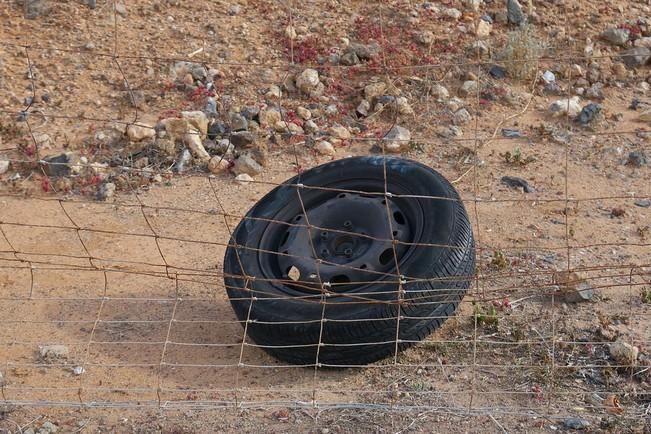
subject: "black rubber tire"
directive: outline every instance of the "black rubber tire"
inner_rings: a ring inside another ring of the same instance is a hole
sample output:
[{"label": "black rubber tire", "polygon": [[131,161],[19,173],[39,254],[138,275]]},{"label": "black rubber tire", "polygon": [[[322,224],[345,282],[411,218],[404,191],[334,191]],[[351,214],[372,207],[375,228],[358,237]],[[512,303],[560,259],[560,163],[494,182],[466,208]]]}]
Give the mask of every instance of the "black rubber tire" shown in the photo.
[{"label": "black rubber tire", "polygon": [[[380,156],[366,156],[337,160],[306,171],[272,190],[253,207],[235,229],[224,259],[224,281],[235,313],[253,342],[277,358],[289,363],[310,366],[346,366],[363,365],[391,356],[423,339],[453,314],[471,283],[475,262],[474,242],[470,223],[464,207],[452,185],[433,169],[417,162],[400,158]],[[381,277],[378,281],[327,298],[318,290],[311,295],[298,291],[279,276],[272,276],[263,265],[272,253],[261,251],[265,232],[280,221],[289,221],[287,209],[299,206],[309,209],[311,202],[323,199],[324,194],[337,195],[331,189],[342,189],[378,193],[385,192],[385,178],[388,192],[411,212],[406,216],[420,226],[407,252],[399,262],[400,273],[406,280],[401,298],[395,276]]]}]

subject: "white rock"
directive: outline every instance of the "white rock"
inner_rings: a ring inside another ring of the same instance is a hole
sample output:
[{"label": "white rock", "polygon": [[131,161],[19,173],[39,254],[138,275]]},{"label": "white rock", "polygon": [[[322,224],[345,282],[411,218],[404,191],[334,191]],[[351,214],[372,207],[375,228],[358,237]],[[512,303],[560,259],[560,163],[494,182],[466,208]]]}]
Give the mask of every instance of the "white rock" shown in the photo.
[{"label": "white rock", "polygon": [[492,25],[486,21],[480,18],[475,28],[475,32],[476,36],[480,38],[484,38],[489,36],[492,30]]},{"label": "white rock", "polygon": [[457,97],[453,97],[447,102],[447,106],[452,112],[456,112],[457,111],[465,106],[465,102]]},{"label": "white rock", "polygon": [[467,80],[469,81],[465,81],[459,90],[459,95],[465,97],[466,97],[470,95],[476,95],[478,91],[479,87],[478,82],[473,80]]},{"label": "white rock", "polygon": [[268,98],[281,98],[282,94],[280,87],[276,85],[271,85],[265,95]]},{"label": "white rock", "polygon": [[312,115],[311,111],[304,107],[299,106],[296,110],[296,112],[303,120],[307,120],[311,119]]},{"label": "white rock", "polygon": [[194,157],[198,159],[203,162],[207,162],[210,158],[210,156],[203,146],[199,131],[191,127],[188,132],[183,136],[183,142],[192,153]]},{"label": "white rock", "polygon": [[5,174],[8,170],[10,165],[8,160],[2,159],[0,157],[0,175]]},{"label": "white rock", "polygon": [[336,151],[334,147],[330,142],[326,141],[319,141],[314,147],[317,152],[322,155],[325,155],[332,156],[336,154]]},{"label": "white rock", "polygon": [[398,110],[399,114],[404,115],[409,115],[414,114],[414,110],[408,102],[408,101],[406,97],[400,97],[396,98],[396,103]]},{"label": "white rock", "polygon": [[301,91],[305,93],[309,93],[317,88],[320,82],[318,73],[316,70],[307,68],[296,77],[296,85]]},{"label": "white rock", "polygon": [[407,147],[411,138],[411,134],[409,130],[403,127],[396,125],[387,133],[383,139],[384,145],[384,151],[395,153],[400,152],[403,148]]},{"label": "white rock", "polygon": [[257,175],[262,172],[263,169],[261,165],[255,161],[252,157],[246,154],[243,154],[236,158],[233,166],[231,169],[235,175],[246,174],[253,176]]},{"label": "white rock", "polygon": [[153,138],[155,135],[155,131],[153,127],[146,124],[141,123],[139,124],[132,124],[127,127],[126,133],[129,140],[137,142],[147,139]]},{"label": "white rock", "polygon": [[386,89],[386,84],[383,82],[379,82],[375,83],[372,83],[364,87],[364,92],[366,99],[370,100],[376,97],[383,95]]},{"label": "white rock", "polygon": [[249,183],[249,182],[253,181],[253,178],[249,175],[245,173],[243,173],[241,174],[236,176],[235,180],[240,184],[244,185]]},{"label": "white rock", "polygon": [[67,346],[63,345],[47,345],[45,346],[39,346],[39,353],[42,358],[63,358],[68,356],[69,350]]},{"label": "white rock", "polygon": [[221,174],[225,172],[229,169],[230,165],[229,161],[225,159],[220,156],[212,157],[208,164],[208,169],[211,173],[216,174]]},{"label": "white rock", "polygon": [[568,99],[563,99],[553,102],[550,106],[548,110],[556,116],[560,116],[567,115],[572,118],[576,117],[580,113],[582,108],[580,104],[580,99],[577,95],[573,97]]},{"label": "white rock", "polygon": [[475,12],[478,12],[480,8],[482,1],[483,0],[464,0],[464,6],[468,9]]},{"label": "white rock", "polygon": [[319,131],[319,127],[313,120],[309,120],[304,123],[303,127],[306,132],[311,133],[315,133]]},{"label": "white rock", "polygon": [[449,98],[449,92],[447,88],[439,84],[434,84],[431,88],[430,92],[433,97],[440,101]]},{"label": "white rock", "polygon": [[609,344],[609,350],[610,354],[617,362],[621,364],[630,366],[631,364],[636,365],[639,352],[639,348],[631,345],[619,339],[615,342]]},{"label": "white rock", "polygon": [[453,118],[452,118],[454,126],[455,125],[462,125],[467,124],[472,121],[472,117],[468,111],[464,108],[462,108],[453,114]]},{"label": "white rock", "polygon": [[81,366],[75,366],[72,370],[73,374],[77,376],[82,375],[85,371],[85,369]]},{"label": "white rock", "polygon": [[331,136],[336,139],[343,140],[347,140],[351,138],[351,135],[347,128],[341,125],[337,124],[334,124],[328,131]]},{"label": "white rock", "polygon": [[190,125],[197,129],[200,133],[202,139],[206,137],[209,121],[206,114],[201,111],[182,111],[181,114],[182,118],[187,120]]},{"label": "white rock", "polygon": [[455,8],[451,8],[446,10],[445,9],[444,14],[447,16],[456,20],[460,19],[462,15],[461,11]]}]

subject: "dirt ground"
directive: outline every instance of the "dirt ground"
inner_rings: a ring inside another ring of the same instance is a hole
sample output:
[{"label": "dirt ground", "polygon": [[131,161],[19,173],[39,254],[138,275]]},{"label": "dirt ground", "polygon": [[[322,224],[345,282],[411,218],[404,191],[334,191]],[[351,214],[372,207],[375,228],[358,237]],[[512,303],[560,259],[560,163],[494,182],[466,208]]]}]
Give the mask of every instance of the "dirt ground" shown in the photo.
[{"label": "dirt ground", "polygon": [[[260,0],[224,1],[100,1],[93,10],[80,1],[51,1],[48,10],[29,20],[13,1],[0,4],[0,155],[11,163],[0,185],[0,432],[50,432],[47,421],[63,432],[361,432],[537,433],[569,430],[574,417],[590,432],[651,432],[651,207],[651,165],[631,163],[632,151],[651,156],[647,117],[649,65],[619,72],[617,54],[626,47],[613,47],[598,36],[607,28],[625,25],[648,36],[639,18],[650,15],[645,2],[534,2],[527,11],[546,53],[533,67],[539,72],[554,71],[559,91],[548,93],[541,79],[495,79],[489,66],[509,61],[499,56],[513,25],[497,21],[504,2],[485,1],[478,12],[456,0],[429,3],[315,0],[304,2]],[[469,212],[477,245],[477,277],[456,315],[422,343],[394,357],[367,367],[335,370],[284,366],[247,340],[229,305],[221,275],[229,232],[252,205],[276,185],[303,170],[336,158],[382,152],[382,138],[395,123],[409,128],[412,138],[400,154],[435,168],[455,184]],[[236,182],[232,173],[211,174],[198,160],[182,174],[174,167],[177,156],[166,160],[123,139],[129,123],[153,124],[182,110],[200,110],[206,105],[202,87],[184,92],[172,70],[181,59],[219,70],[214,89],[220,117],[244,107],[280,106],[291,121],[302,106],[311,108],[318,132],[260,135],[266,154],[264,169],[249,183]],[[602,112],[586,125],[549,113],[550,103],[602,82],[603,96],[581,98],[581,106],[596,101]],[[380,82],[405,97],[413,112],[355,115],[366,86]],[[381,57],[352,66],[328,63],[329,55],[345,53],[345,42],[381,41]],[[319,70],[325,89],[322,95],[307,97],[282,84],[311,65]],[[38,161],[65,151],[84,157],[82,170],[60,177],[51,175]],[[570,269],[596,291],[589,301],[570,303],[556,275]],[[444,137],[440,129],[454,124],[450,100],[456,95],[472,117],[460,136]],[[467,49],[479,38],[471,30],[483,13],[495,19],[484,56]],[[628,364],[613,356],[613,343],[622,342],[639,350]],[[505,174],[526,179],[535,190],[528,193],[499,182]],[[321,155],[314,145],[325,138],[334,144],[334,155]],[[465,95],[459,90],[468,79],[482,83],[481,91]],[[66,355],[42,355],[42,347],[64,344]],[[352,137],[337,140],[330,127],[345,124]],[[436,98],[432,93],[434,84],[446,86],[451,96]],[[98,197],[108,181],[118,187],[114,195]],[[517,128],[521,137],[505,138],[503,128]],[[459,20],[446,14],[450,7],[463,12]],[[141,104],[130,103],[134,90],[144,97]],[[273,85],[279,86],[283,97],[268,96]],[[431,30],[434,43],[418,43]]]}]

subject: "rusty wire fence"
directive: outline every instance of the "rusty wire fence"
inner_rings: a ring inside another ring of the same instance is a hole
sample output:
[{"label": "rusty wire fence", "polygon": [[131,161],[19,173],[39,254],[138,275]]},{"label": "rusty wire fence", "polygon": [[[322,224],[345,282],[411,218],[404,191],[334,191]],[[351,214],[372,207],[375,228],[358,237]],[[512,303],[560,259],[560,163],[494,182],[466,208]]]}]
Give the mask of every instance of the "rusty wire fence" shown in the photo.
[{"label": "rusty wire fence", "polygon": [[[290,176],[328,159],[300,151],[310,140],[288,128],[280,151],[270,157],[270,169],[246,184],[234,183],[230,175],[164,173],[169,185],[148,185],[153,171],[124,164],[117,167],[125,180],[115,197],[105,201],[59,190],[49,167],[69,164],[46,160],[38,138],[42,123],[73,122],[88,126],[141,124],[143,112],[133,107],[127,116],[106,117],[61,111],[36,104],[43,78],[27,74],[31,97],[23,107],[1,107],[5,119],[17,119],[27,127],[22,154],[8,140],[0,145],[13,170],[3,176],[0,213],[0,365],[3,402],[26,407],[219,408],[361,409],[412,412],[424,419],[428,415],[490,416],[497,424],[514,416],[552,420],[577,415],[587,420],[614,418],[625,427],[650,417],[651,266],[649,262],[648,209],[640,205],[651,196],[648,167],[602,166],[606,154],[589,152],[598,141],[630,150],[634,143],[648,150],[643,128],[584,128],[567,116],[553,119],[553,129],[532,128],[523,136],[505,138],[501,132],[532,113],[543,100],[540,73],[551,67],[599,61],[569,49],[546,57],[512,61],[536,65],[533,77],[520,86],[530,91],[517,108],[491,112],[484,87],[477,86],[465,104],[475,116],[463,137],[440,138],[434,129],[409,139],[408,156],[441,170],[458,189],[473,225],[477,263],[471,286],[456,312],[440,329],[410,349],[373,364],[332,369],[318,359],[303,366],[284,364],[267,355],[244,331],[255,318],[236,319],[226,295],[222,260],[233,230],[253,203]],[[278,70],[283,83],[310,65],[294,62],[294,46],[290,39],[290,60],[266,64],[224,62],[210,56],[204,40],[192,56],[131,54],[119,36],[131,18],[121,16],[115,2],[99,3],[96,8],[112,17],[111,43],[98,50],[53,46],[46,41],[1,41],[7,64],[33,68],[46,56],[91,58],[98,73],[113,70],[131,98],[133,80],[142,82],[143,64],[162,65],[183,61],[234,71]],[[481,84],[496,81],[485,70],[496,61],[488,51],[431,63],[394,66],[384,58],[375,65],[336,66],[331,73],[345,78],[348,70],[379,75],[392,84],[414,89],[429,83],[458,87],[459,78],[445,73],[459,67]],[[375,145],[377,153],[385,154],[386,132],[406,119],[396,111],[376,130],[347,139],[352,154]],[[445,111],[427,89],[418,100],[425,108],[407,118],[409,125],[433,123]],[[403,289],[419,279],[393,272],[396,300],[385,302],[398,307],[395,326],[399,328]],[[528,193],[499,183],[507,170],[541,186]],[[337,294],[326,281],[308,298],[326,307]],[[28,194],[16,187],[32,177],[50,191]],[[384,190],[370,192],[380,197],[408,200],[439,200],[435,197],[402,197]],[[291,24],[302,11],[288,7],[287,23]],[[389,19],[386,8],[378,7],[379,26]],[[291,123],[281,99],[276,101],[286,123]],[[87,160],[79,162],[78,174],[93,167]],[[571,98],[570,85],[553,99]],[[296,183],[297,196],[313,187]],[[242,280],[254,282],[244,263]],[[254,86],[241,78],[231,86]],[[351,86],[347,95],[359,95],[361,89]],[[522,151],[536,156],[536,161],[520,156]],[[610,180],[598,181],[602,172],[609,172]],[[568,134],[567,140],[555,139],[561,131]]]}]

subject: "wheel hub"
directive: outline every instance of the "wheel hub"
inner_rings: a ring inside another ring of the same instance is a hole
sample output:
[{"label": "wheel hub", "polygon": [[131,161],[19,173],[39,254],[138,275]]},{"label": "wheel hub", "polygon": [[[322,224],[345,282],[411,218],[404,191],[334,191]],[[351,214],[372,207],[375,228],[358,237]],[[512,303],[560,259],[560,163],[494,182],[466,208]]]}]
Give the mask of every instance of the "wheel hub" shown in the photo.
[{"label": "wheel hub", "polygon": [[277,250],[284,255],[277,255],[279,266],[285,277],[316,288],[320,287],[319,280],[324,283],[329,282],[333,291],[342,292],[353,286],[376,280],[396,267],[396,256],[399,261],[407,246],[393,241],[409,242],[411,234],[408,220],[396,203],[380,195],[376,196],[345,193],[341,193],[308,209],[306,215],[302,214],[296,215],[291,221],[294,225],[289,227],[282,236]]}]

